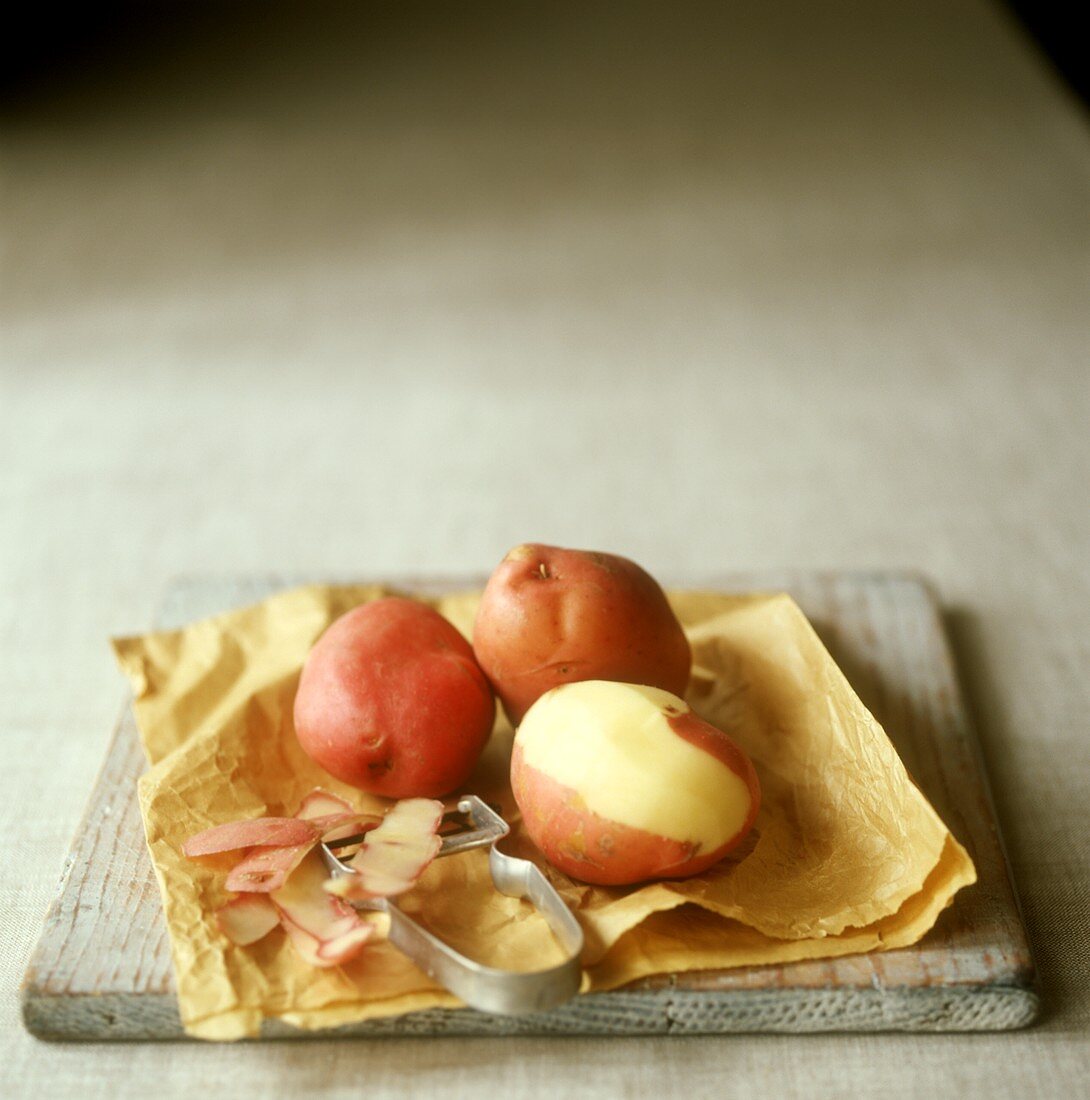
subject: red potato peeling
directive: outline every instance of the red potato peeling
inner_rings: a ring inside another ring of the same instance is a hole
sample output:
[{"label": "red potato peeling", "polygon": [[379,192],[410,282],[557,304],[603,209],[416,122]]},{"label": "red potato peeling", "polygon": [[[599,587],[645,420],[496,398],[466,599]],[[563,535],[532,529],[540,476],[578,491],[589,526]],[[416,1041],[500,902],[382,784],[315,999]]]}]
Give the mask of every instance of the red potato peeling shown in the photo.
[{"label": "red potato peeling", "polygon": [[182,846],[183,855],[192,858],[261,846],[270,847],[282,847],[317,841],[318,835],[313,825],[297,818],[264,817],[245,821],[229,822],[210,828],[188,839]]},{"label": "red potato peeling", "polygon": [[384,814],[379,812],[357,810],[346,800],[321,788],[315,788],[301,802],[295,816],[312,824],[322,840],[337,839],[375,827],[382,821]]},{"label": "red potato peeling", "polygon": [[374,926],[362,921],[359,926],[331,940],[322,941],[282,916],[281,923],[294,949],[307,964],[320,968],[331,968],[351,960],[369,942],[374,938],[376,930]]},{"label": "red potato peeling", "polygon": [[246,946],[259,941],[280,923],[280,916],[275,906],[263,894],[244,894],[221,907],[215,914],[217,924],[223,934],[233,943],[239,946]]},{"label": "red potato peeling", "polygon": [[375,827],[380,819],[376,815],[349,813],[337,813],[314,819],[306,823],[312,834],[305,843],[280,847],[264,847],[252,849],[231,871],[226,882],[227,888],[242,893],[268,893],[280,888],[321,838],[332,838],[337,832],[346,835]]},{"label": "red potato peeling", "polygon": [[325,867],[318,853],[310,852],[283,886],[270,894],[269,898],[295,948],[309,964],[319,967],[336,966],[354,956],[376,933],[375,925],[363,920],[358,913],[343,901],[326,893],[323,888],[326,877]]},{"label": "red potato peeling", "polygon": [[329,893],[348,900],[359,901],[402,894],[412,887],[439,852],[442,842],[437,833],[444,812],[442,803],[428,799],[408,799],[397,803],[379,826],[369,833],[361,850],[351,862],[356,874],[328,881],[324,887]]},{"label": "red potato peeling", "polygon": [[358,811],[344,799],[321,788],[316,788],[303,799],[295,816],[313,822],[324,840],[342,839],[355,833],[364,832],[380,823],[385,811],[371,810]]},{"label": "red potato peeling", "polygon": [[241,894],[215,912],[216,924],[227,939],[240,947],[258,942],[279,923],[297,952],[309,964],[322,969],[337,966],[355,957],[367,942],[382,935],[375,913],[359,914],[341,898],[327,892],[325,863],[314,849],[320,840],[368,833],[367,888],[361,897],[383,896],[408,890],[437,852],[441,842],[435,834],[442,819],[442,803],[417,798],[394,806],[384,817],[377,813],[356,811],[346,800],[317,788],[303,799],[296,818],[265,818],[216,826],[193,838],[183,847],[187,855],[202,855],[247,848],[225,882],[227,888]]},{"label": "red potato peeling", "polygon": [[344,799],[321,788],[316,788],[304,797],[295,815],[299,819],[310,820],[338,813],[351,813],[356,812],[353,806]]},{"label": "red potato peeling", "polygon": [[344,902],[327,894],[323,888],[327,875],[323,861],[318,853],[310,853],[284,886],[270,894],[270,900],[289,920],[320,939],[332,939],[354,928],[358,921],[358,913]]},{"label": "red potato peeling", "polygon": [[322,840],[338,839],[360,832],[365,832],[378,826],[383,821],[383,815],[364,813],[338,813],[312,819],[312,823]]},{"label": "red potato peeling", "polygon": [[183,852],[190,858],[242,849],[249,849],[227,877],[226,888],[241,893],[267,893],[281,887],[291,873],[319,840],[343,837],[375,827],[383,819],[379,814],[358,812],[345,800],[319,788],[309,793],[303,800],[296,818],[262,818],[218,825],[191,838],[183,845]]},{"label": "red potato peeling", "polygon": [[359,927],[333,940],[322,942],[296,926],[285,920],[283,926],[294,948],[305,962],[319,968],[331,968],[349,961],[357,955],[364,946],[374,938],[375,928],[371,925],[362,922]]},{"label": "red potato peeling", "polygon": [[242,893],[269,893],[283,886],[291,874],[318,842],[317,832],[307,843],[287,847],[259,848],[250,851],[231,871],[226,881],[227,889]]},{"label": "red potato peeling", "polygon": [[321,961],[318,965],[338,965],[347,961],[358,953],[359,948],[376,938],[383,939],[379,934],[379,925],[372,919],[376,914],[358,914],[360,923],[357,927],[333,940],[320,943],[317,953]]}]

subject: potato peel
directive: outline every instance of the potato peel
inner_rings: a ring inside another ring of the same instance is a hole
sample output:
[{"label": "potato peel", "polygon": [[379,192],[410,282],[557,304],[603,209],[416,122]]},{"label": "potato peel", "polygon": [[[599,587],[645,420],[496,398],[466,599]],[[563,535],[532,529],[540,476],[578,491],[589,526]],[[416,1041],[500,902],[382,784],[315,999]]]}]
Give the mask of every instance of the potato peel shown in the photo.
[{"label": "potato peel", "polygon": [[303,961],[314,967],[326,969],[340,965],[351,960],[375,937],[375,926],[363,922],[332,940],[322,941],[281,914],[280,922],[292,945]]},{"label": "potato peel", "polygon": [[281,847],[316,841],[319,834],[310,822],[296,818],[264,817],[255,819],[224,823],[203,831],[186,840],[182,846],[183,855],[192,858],[257,847]]},{"label": "potato peel", "polygon": [[243,894],[217,910],[215,916],[218,927],[231,942],[239,946],[248,946],[259,941],[280,923],[279,911],[263,894]]},{"label": "potato peel", "polygon": [[227,889],[241,893],[269,893],[283,886],[291,874],[318,842],[317,832],[307,843],[283,847],[253,849],[233,868],[226,881]]},{"label": "potato peel", "polygon": [[323,886],[328,893],[348,901],[363,901],[402,894],[413,886],[439,852],[442,842],[437,833],[444,812],[442,803],[428,799],[407,799],[396,804],[378,826],[369,832],[360,851],[352,861],[353,874],[327,881]]},{"label": "potato peel", "polygon": [[187,855],[196,856],[246,849],[226,878],[226,887],[240,895],[217,910],[214,917],[223,935],[236,946],[251,946],[279,924],[302,959],[313,967],[336,967],[357,955],[368,942],[384,935],[376,914],[358,912],[333,890],[328,890],[326,867],[315,846],[322,840],[341,839],[360,833],[368,834],[354,865],[360,870],[351,898],[370,898],[395,895],[409,889],[438,852],[441,842],[436,833],[442,818],[443,804],[429,799],[409,799],[397,804],[385,815],[358,811],[343,799],[319,788],[304,797],[295,818],[262,818],[216,826],[192,838],[182,847]]},{"label": "potato peel", "polygon": [[332,814],[310,820],[323,841],[342,839],[374,829],[383,821],[383,815],[353,812]]},{"label": "potato peel", "polygon": [[338,834],[345,836],[374,827],[381,820],[376,815],[342,811],[299,822],[306,825],[309,831],[308,837],[303,843],[276,847],[260,847],[249,851],[230,873],[226,883],[228,889],[238,892],[269,893],[282,887],[295,869],[321,839],[331,839]]},{"label": "potato peel", "polygon": [[353,806],[344,799],[321,788],[316,788],[304,797],[294,817],[299,819],[310,820],[336,814],[352,813],[356,812]]},{"label": "potato peel", "polygon": [[353,956],[375,935],[375,926],[363,921],[358,913],[343,901],[323,891],[326,870],[318,852],[310,852],[283,886],[269,895],[270,903],[276,908],[281,922],[293,944],[306,961],[312,965],[322,967],[335,966]]}]

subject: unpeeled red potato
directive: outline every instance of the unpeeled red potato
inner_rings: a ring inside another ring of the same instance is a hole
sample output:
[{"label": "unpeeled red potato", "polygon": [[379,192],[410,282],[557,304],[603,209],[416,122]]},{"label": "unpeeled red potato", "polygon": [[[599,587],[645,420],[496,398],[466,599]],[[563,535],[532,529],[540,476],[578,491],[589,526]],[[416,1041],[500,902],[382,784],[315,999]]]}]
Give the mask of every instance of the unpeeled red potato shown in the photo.
[{"label": "unpeeled red potato", "polygon": [[659,688],[593,680],[559,686],[541,697],[525,715],[515,737],[511,773],[512,788],[530,838],[552,864],[577,880],[616,886],[653,879],[686,877],[707,869],[738,845],[751,829],[760,805],[760,786],[750,759],[728,735],[696,716],[683,700]]},{"label": "unpeeled red potato", "polygon": [[467,779],[490,735],[496,709],[490,684],[476,663],[471,646],[454,627],[425,603],[392,596],[360,606],[335,621],[312,648],[303,669],[294,707],[295,732],[304,751],[332,776],[362,790],[390,798],[437,797],[454,790]]},{"label": "unpeeled red potato", "polygon": [[623,557],[599,552],[563,549],[539,544],[524,544],[510,551],[488,580],[476,617],[473,636],[474,651],[513,724],[517,725],[530,706],[545,692],[562,683],[600,679],[652,685],[680,695],[687,690],[692,655],[685,634],[657,582],[637,564]]}]

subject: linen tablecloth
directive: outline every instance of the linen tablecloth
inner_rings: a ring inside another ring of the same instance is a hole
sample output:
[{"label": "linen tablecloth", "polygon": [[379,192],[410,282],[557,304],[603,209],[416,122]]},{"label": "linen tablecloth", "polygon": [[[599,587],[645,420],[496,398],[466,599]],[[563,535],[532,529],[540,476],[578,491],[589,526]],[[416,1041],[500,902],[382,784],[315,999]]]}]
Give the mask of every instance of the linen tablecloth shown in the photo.
[{"label": "linen tablecloth", "polygon": [[[90,43],[64,64],[21,80],[3,111],[3,315],[0,330],[0,678],[3,797],[0,801],[0,1073],[4,1095],[96,1098],[157,1095],[554,1096],[1077,1095],[1089,1066],[1087,665],[1090,661],[1088,289],[1090,278],[1090,146],[1085,115],[999,6],[958,3],[878,4],[210,8]],[[49,1046],[29,1038],[19,1022],[17,989],[124,694],[105,638],[144,629],[168,577],[202,571],[352,576],[485,570],[523,539],[615,550],[676,581],[718,569],[918,567],[941,589],[1043,980],[1046,1017],[1022,1034],[286,1043],[239,1046]]]}]

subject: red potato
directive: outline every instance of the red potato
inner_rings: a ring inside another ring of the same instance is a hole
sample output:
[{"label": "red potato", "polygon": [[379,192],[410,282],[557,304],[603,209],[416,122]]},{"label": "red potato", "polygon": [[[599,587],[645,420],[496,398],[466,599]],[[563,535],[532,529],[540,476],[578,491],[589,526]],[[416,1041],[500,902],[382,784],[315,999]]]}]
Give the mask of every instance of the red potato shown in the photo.
[{"label": "red potato", "polygon": [[304,666],[294,706],[295,732],[305,753],[334,777],[357,788],[389,798],[434,797],[449,793],[467,779],[490,735],[496,709],[491,687],[474,659],[472,648],[454,627],[425,603],[393,596],[360,606],[337,620],[316,643]]},{"label": "red potato", "polygon": [[751,761],[729,736],[696,716],[682,699],[656,688],[612,682],[592,681],[559,686],[540,698],[526,715],[516,734],[512,759],[511,786],[529,836],[551,863],[575,879],[597,884],[622,885],[654,879],[686,877],[707,869],[738,845],[750,831],[760,806],[760,787]]},{"label": "red potato", "polygon": [[590,680],[611,680],[657,686],[680,696],[686,691],[691,667],[691,650],[682,628],[657,582],[636,563],[615,555],[525,543],[509,552],[490,578],[482,596],[474,628],[474,653],[515,726],[540,695],[562,683]]}]

